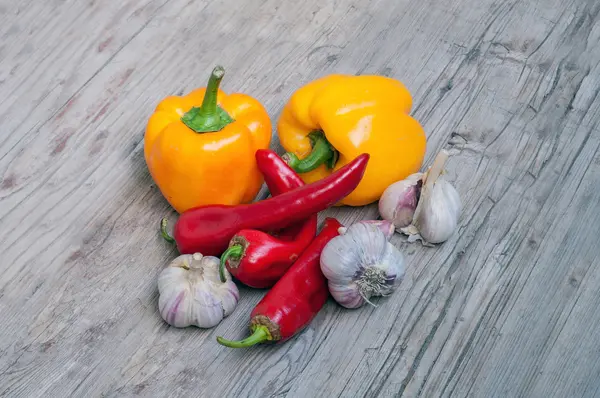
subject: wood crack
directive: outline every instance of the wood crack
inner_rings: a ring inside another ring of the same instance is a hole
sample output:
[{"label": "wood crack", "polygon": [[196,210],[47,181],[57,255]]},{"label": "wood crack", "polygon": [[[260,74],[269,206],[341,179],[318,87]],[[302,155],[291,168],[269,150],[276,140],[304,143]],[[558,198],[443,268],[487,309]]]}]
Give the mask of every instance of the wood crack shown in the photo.
[{"label": "wood crack", "polygon": [[402,382],[398,395],[402,396],[408,384],[411,380],[423,357],[426,351],[434,337],[439,327],[445,318],[448,308],[454,296],[455,288],[454,286],[445,302],[443,307],[438,317],[432,326],[431,331],[427,336],[425,340],[422,344],[412,364],[406,377]]}]

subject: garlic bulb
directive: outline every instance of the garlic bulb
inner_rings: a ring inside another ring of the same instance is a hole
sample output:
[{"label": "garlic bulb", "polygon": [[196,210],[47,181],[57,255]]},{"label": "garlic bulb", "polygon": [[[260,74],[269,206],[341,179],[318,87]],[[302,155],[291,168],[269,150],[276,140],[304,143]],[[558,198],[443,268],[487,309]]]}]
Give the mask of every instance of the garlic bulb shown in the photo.
[{"label": "garlic bulb", "polygon": [[329,290],[335,300],[341,305],[347,308],[358,308],[366,302],[370,303],[369,299],[374,296],[385,296],[391,294],[400,283],[404,274],[404,257],[401,252],[388,241],[385,235],[378,226],[370,223],[359,222],[340,232],[341,234],[330,241],[322,251],[320,261],[321,269],[328,281]]},{"label": "garlic bulb", "polygon": [[380,198],[378,205],[379,212],[383,219],[392,222],[397,229],[407,227],[411,222],[418,203],[422,183],[423,173],[415,173],[410,175],[405,179],[394,183],[387,187]]},{"label": "garlic bulb", "polygon": [[231,314],[236,306],[239,298],[239,293],[237,287],[226,270],[227,282],[221,283],[219,276],[219,258],[211,256],[204,256],[199,253],[181,255],[173,260],[160,274],[158,278],[159,301],[158,305],[161,316],[169,324],[176,327],[185,327],[193,325],[203,328],[209,328],[217,325],[225,317]]},{"label": "garlic bulb", "polygon": [[400,230],[410,236],[409,241],[422,240],[424,244],[439,243],[446,241],[454,232],[457,227],[462,207],[460,196],[454,187],[440,175],[448,158],[448,153],[442,150],[435,160],[431,168],[424,177],[424,184],[421,190],[420,198],[412,220],[411,224]]}]

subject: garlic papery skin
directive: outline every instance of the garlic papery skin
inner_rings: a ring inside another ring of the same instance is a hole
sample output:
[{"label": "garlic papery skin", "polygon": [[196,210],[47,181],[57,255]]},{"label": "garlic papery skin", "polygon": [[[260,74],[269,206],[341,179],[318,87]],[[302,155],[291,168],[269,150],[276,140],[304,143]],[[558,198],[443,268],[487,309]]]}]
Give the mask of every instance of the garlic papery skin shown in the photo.
[{"label": "garlic papery skin", "polygon": [[417,208],[414,215],[411,225],[401,229],[402,232],[410,236],[409,241],[413,241],[420,239],[424,243],[434,244],[443,242],[450,238],[458,226],[459,219],[462,209],[462,203],[459,194],[452,184],[445,180],[441,173],[449,155],[445,150],[442,150],[435,160],[431,168],[424,177],[424,183]]},{"label": "garlic papery skin", "polygon": [[194,325],[201,328],[211,328],[218,324],[235,309],[239,299],[239,292],[229,273],[225,270],[227,279],[224,283],[220,281],[219,272],[219,258],[211,256],[204,256],[199,253],[181,255],[173,260],[166,268],[162,270],[158,278],[158,286],[159,296],[158,305],[161,316],[169,325],[180,328]]},{"label": "garlic papery skin", "polygon": [[426,242],[435,244],[444,242],[452,236],[457,227],[462,207],[461,200],[457,191],[449,182],[440,177],[434,185],[429,198],[423,198],[422,204],[423,208],[418,217],[413,220],[413,225],[417,230],[422,239]]},{"label": "garlic papery skin", "polygon": [[380,198],[378,205],[379,212],[382,218],[393,223],[398,230],[411,224],[415,210],[416,210],[420,194],[421,186],[421,181],[423,177],[423,173],[415,173],[410,175],[405,179],[396,182],[387,187]]},{"label": "garlic papery skin", "polygon": [[[389,221],[385,220],[362,220],[358,222],[373,225],[380,229],[388,240],[393,236],[395,232],[395,228],[394,224]],[[338,231],[342,234],[347,231],[347,227],[341,227]]]},{"label": "garlic papery skin", "polygon": [[334,299],[342,306],[348,308],[359,308],[367,302],[372,304],[369,299],[375,296],[385,296],[391,294],[401,282],[405,272],[405,262],[403,254],[389,242],[385,235],[378,226],[371,223],[360,222],[352,225],[328,243],[322,251],[320,261],[321,269],[328,282],[329,291]]}]

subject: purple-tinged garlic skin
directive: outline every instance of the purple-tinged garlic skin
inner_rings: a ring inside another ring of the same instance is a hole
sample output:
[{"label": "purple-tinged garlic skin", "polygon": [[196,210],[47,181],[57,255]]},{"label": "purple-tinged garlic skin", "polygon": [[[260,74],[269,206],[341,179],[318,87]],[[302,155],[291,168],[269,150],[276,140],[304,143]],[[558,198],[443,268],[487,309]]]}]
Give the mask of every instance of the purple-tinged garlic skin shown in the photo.
[{"label": "purple-tinged garlic skin", "polygon": [[404,257],[400,251],[388,241],[387,237],[377,225],[372,223],[359,222],[350,226],[340,235],[331,240],[325,247],[321,255],[321,269],[328,281],[329,290],[333,298],[342,306],[348,308],[358,308],[368,302],[371,297],[386,296],[392,293],[402,280],[405,271],[404,264]]},{"label": "purple-tinged garlic skin", "polygon": [[360,294],[357,286],[348,286],[333,284],[329,283],[329,290],[332,296],[339,303],[346,308],[353,309],[361,307],[365,301],[363,297]]},{"label": "purple-tinged garlic skin", "polygon": [[380,198],[378,205],[379,213],[383,219],[392,222],[397,230],[411,224],[415,210],[418,204],[421,181],[423,177],[423,173],[415,173],[410,175],[405,179],[394,183],[387,187]]},{"label": "purple-tinged garlic skin", "polygon": [[[389,221],[385,220],[362,220],[357,223],[369,224],[375,226],[381,230],[385,235],[387,240],[390,240],[393,236],[396,230],[394,224]],[[339,227],[339,233],[342,234],[346,233],[348,227]]]},{"label": "purple-tinged garlic skin", "polygon": [[166,268],[162,270],[158,278],[159,301],[158,305],[161,316],[169,325],[180,328],[194,325],[201,328],[210,328],[215,326],[234,311],[239,299],[239,292],[229,273],[226,273],[227,281],[222,283],[219,277],[219,259],[212,256],[203,256],[199,253],[181,255],[173,260]]},{"label": "purple-tinged garlic skin", "polygon": [[361,223],[370,224],[376,226],[382,231],[385,236],[387,240],[390,240],[393,236],[395,232],[395,225],[391,222],[387,220],[363,220],[358,223]]}]

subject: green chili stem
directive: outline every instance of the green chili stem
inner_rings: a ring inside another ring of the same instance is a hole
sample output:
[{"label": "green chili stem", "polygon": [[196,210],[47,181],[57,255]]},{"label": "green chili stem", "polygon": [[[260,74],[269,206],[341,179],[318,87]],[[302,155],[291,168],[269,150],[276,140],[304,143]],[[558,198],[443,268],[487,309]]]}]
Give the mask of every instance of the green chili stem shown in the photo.
[{"label": "green chili stem", "polygon": [[217,337],[217,342],[222,345],[232,348],[244,348],[252,346],[260,343],[265,341],[272,340],[272,338],[267,327],[262,325],[255,327],[251,336],[239,341],[233,341],[225,339],[221,337]]},{"label": "green chili stem", "polygon": [[161,233],[163,237],[166,241],[170,243],[174,243],[176,241],[175,240],[172,236],[171,237],[167,231],[167,218],[163,218],[161,221]]},{"label": "green chili stem", "polygon": [[240,259],[243,253],[243,249],[242,245],[236,244],[238,245],[233,245],[229,247],[222,255],[220,260],[219,273],[220,279],[222,283],[226,282],[225,270],[226,263],[229,258],[232,258],[237,260]]}]

